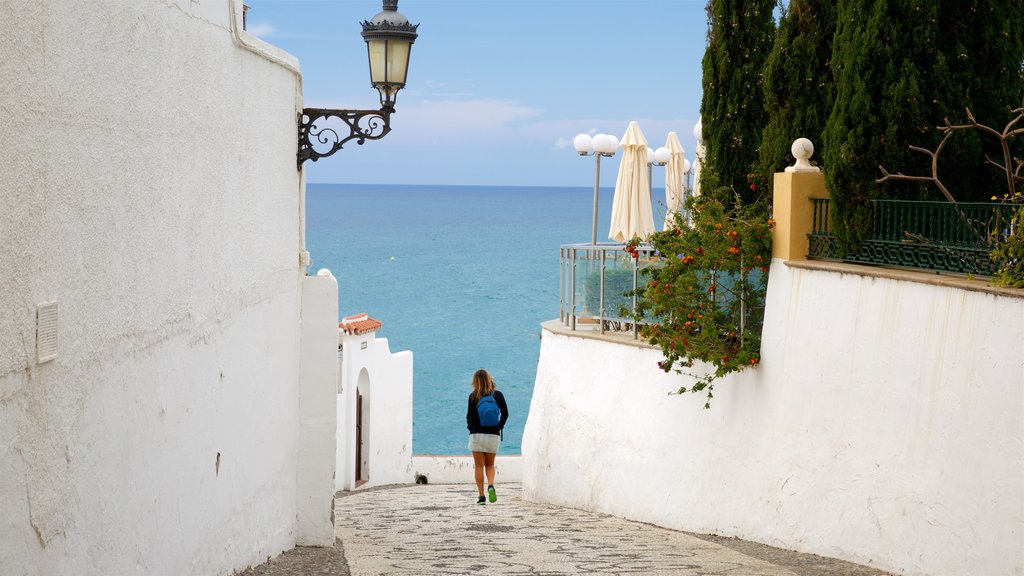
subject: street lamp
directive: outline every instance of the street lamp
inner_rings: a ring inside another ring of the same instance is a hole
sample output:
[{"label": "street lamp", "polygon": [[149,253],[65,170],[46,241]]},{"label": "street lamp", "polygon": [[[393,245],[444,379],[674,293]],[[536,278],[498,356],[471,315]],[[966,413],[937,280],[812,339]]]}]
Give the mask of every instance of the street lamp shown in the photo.
[{"label": "street lamp", "polygon": [[671,153],[667,147],[661,146],[654,151],[654,163],[659,166],[663,166],[667,164],[671,157]]},{"label": "street lamp", "polygon": [[574,147],[580,156],[595,156],[596,161],[593,206],[592,233],[592,244],[596,245],[600,170],[600,157],[613,157],[619,146],[618,140],[615,136],[604,134],[598,134],[592,137],[588,134],[582,133],[573,138]]},{"label": "street lamp", "polygon": [[[371,80],[372,85],[380,93],[380,110],[363,110],[304,108],[298,120],[298,146],[297,163],[299,170],[306,159],[315,161],[322,157],[330,156],[342,148],[345,143],[355,139],[360,146],[367,140],[378,140],[390,131],[390,115],[395,112],[395,104],[397,93],[406,83],[411,46],[417,37],[418,24],[413,25],[397,9],[398,0],[383,0],[383,10],[370,20],[362,22],[362,35],[367,45]],[[343,125],[328,120],[339,119]],[[344,132],[346,125],[349,133]]]},{"label": "street lamp", "polygon": [[649,186],[653,205],[654,201],[653,170],[653,166],[665,166],[670,158],[671,154],[667,147],[662,146],[653,151],[650,147],[647,148],[648,156]]}]

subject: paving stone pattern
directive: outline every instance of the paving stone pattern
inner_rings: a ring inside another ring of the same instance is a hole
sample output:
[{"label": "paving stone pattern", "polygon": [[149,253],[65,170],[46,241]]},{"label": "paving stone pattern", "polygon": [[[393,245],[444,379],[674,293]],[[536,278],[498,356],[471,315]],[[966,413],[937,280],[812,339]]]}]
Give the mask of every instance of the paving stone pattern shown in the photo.
[{"label": "paving stone pattern", "polygon": [[376,576],[523,575],[546,576],[588,574],[656,575],[803,576],[820,575],[879,576],[882,571],[814,555],[796,553],[736,539],[684,533],[605,515],[522,501],[519,485],[498,485],[499,502],[478,507],[475,486],[469,485],[413,485],[340,494],[336,502],[337,545],[333,548],[296,548],[261,566],[243,572],[241,576]]}]

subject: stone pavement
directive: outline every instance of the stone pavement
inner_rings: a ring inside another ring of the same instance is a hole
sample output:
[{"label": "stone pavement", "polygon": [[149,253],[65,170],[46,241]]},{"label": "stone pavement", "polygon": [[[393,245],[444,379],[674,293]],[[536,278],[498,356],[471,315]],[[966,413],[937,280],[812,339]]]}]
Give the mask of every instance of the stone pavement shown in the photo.
[{"label": "stone pavement", "polygon": [[522,501],[519,485],[498,485],[499,502],[477,507],[475,485],[413,485],[340,493],[336,503],[336,548],[296,548],[265,564],[243,572],[240,576],[280,576],[527,575],[542,576],[591,574],[777,576],[847,575],[852,576],[879,576],[883,571],[823,557],[793,552],[731,538],[684,533],[605,515]]}]

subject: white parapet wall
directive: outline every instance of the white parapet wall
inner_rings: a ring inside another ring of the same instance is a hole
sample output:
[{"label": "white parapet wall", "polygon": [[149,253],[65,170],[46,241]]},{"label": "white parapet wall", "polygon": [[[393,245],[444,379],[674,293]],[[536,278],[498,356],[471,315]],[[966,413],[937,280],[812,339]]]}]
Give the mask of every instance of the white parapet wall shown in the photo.
[{"label": "white parapet wall", "polygon": [[[417,482],[435,484],[466,484],[471,487],[475,486],[474,473],[474,464],[472,456],[414,456],[412,460],[414,475]],[[517,483],[522,481],[522,457],[518,455],[504,455],[498,454],[495,461],[495,484],[508,483]]]},{"label": "white parapet wall", "polygon": [[[310,478],[316,467],[300,467],[299,449],[320,424],[300,428],[300,360],[316,343],[302,335],[303,285],[302,180],[295,161],[301,86],[295,59],[240,30],[241,0],[56,2],[0,1],[0,573],[14,575],[228,575],[292,547],[305,531],[301,496],[324,479]],[[57,303],[54,358],[40,363],[37,353],[37,304]],[[326,490],[313,505],[318,518],[329,514],[332,466],[327,465]],[[333,354],[336,335],[322,344]]]},{"label": "white parapet wall", "polygon": [[658,370],[659,350],[567,334],[557,321],[545,324],[535,389],[523,440],[523,492],[526,499],[608,513],[677,529],[739,537],[781,547],[836,557],[908,575],[1023,574],[1024,563],[1024,298],[904,280],[791,266],[776,260],[771,269],[760,367],[717,382],[711,409],[705,411],[703,397],[669,395],[689,380]]}]

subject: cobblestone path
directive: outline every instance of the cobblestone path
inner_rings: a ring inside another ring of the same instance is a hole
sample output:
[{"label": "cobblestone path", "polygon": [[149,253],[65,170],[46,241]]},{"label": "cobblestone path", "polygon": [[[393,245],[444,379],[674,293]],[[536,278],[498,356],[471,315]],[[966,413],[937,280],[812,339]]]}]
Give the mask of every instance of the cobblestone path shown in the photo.
[{"label": "cobblestone path", "polygon": [[588,574],[655,575],[803,576],[820,575],[878,576],[883,572],[842,561],[788,551],[736,539],[689,534],[604,515],[522,501],[518,485],[500,485],[498,503],[477,506],[473,485],[417,485],[344,493],[336,501],[336,533],[340,543],[333,549],[297,548],[264,565],[242,573],[246,576],[377,576],[523,575],[544,576]]}]

